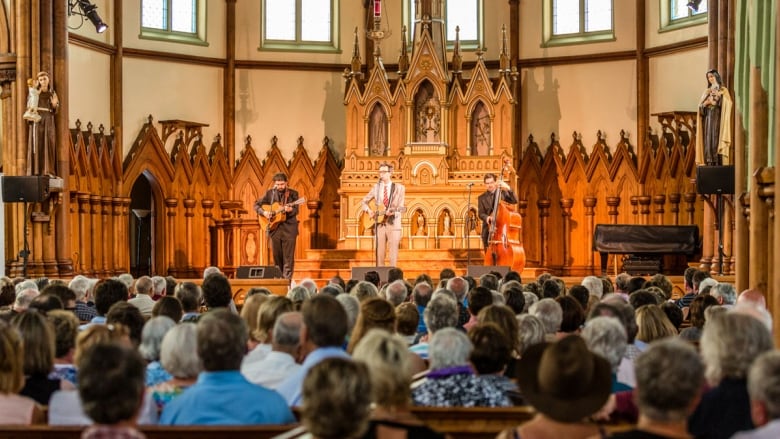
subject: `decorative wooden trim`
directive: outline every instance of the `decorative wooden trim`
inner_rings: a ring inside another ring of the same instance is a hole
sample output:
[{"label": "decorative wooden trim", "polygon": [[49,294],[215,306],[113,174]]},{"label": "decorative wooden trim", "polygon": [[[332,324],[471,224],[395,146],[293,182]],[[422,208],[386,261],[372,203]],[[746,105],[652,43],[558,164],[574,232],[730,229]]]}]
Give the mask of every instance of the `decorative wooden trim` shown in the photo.
[{"label": "decorative wooden trim", "polygon": [[522,59],[518,61],[518,68],[525,68],[558,65],[566,65],[617,61],[636,60],[636,50],[626,50],[617,52],[597,53],[586,55],[566,56],[556,57],[534,58]]},{"label": "decorative wooden trim", "polygon": [[159,61],[177,62],[184,64],[203,65],[217,67],[225,67],[226,63],[226,59],[188,55],[190,54],[180,54],[125,47],[123,49],[124,57],[141,58]]},{"label": "decorative wooden trim", "polygon": [[707,37],[702,37],[694,39],[666,45],[649,48],[644,51],[645,57],[650,58],[660,56],[673,54],[707,47]]},{"label": "decorative wooden trim", "polygon": [[91,39],[75,33],[68,33],[68,43],[72,44],[76,46],[108,55],[113,55],[117,52],[116,46]]}]

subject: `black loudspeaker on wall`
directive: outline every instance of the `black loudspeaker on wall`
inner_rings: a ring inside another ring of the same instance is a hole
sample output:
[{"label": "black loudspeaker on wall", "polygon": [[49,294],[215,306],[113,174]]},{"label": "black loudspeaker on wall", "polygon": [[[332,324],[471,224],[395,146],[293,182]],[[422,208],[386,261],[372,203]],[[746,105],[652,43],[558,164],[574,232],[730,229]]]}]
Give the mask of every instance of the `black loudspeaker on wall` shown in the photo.
[{"label": "black loudspeaker on wall", "polygon": [[474,278],[478,278],[485,274],[493,272],[497,272],[504,276],[512,268],[509,266],[483,266],[473,265],[467,267],[467,275]]},{"label": "black loudspeaker on wall", "polygon": [[30,203],[41,202],[47,199],[49,195],[49,185],[50,177],[46,176],[2,176],[2,198],[5,203],[16,202],[26,202]]},{"label": "black loudspeaker on wall", "polygon": [[352,279],[364,280],[365,274],[370,271],[376,271],[379,275],[381,283],[386,283],[388,278],[388,271],[395,267],[387,266],[371,266],[369,267],[353,267],[351,273]]},{"label": "black loudspeaker on wall", "polygon": [[272,279],[283,278],[282,272],[280,270],[277,266],[240,266],[236,269],[236,273],[235,277],[238,279]]},{"label": "black loudspeaker on wall", "polygon": [[696,183],[697,193],[702,194],[734,194],[735,190],[735,181],[734,166],[698,166],[696,169]]}]

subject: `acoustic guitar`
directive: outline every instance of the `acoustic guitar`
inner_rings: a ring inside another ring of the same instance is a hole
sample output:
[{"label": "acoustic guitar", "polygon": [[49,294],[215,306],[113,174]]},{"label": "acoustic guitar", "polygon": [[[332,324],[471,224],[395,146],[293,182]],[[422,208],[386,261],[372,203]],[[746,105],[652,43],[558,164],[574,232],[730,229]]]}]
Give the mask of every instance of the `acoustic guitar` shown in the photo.
[{"label": "acoustic guitar", "polygon": [[389,217],[396,213],[405,213],[407,207],[403,207],[403,206],[396,209],[391,209],[379,211],[376,212],[376,217],[377,215],[376,222],[379,224],[384,224]]},{"label": "acoustic guitar", "polygon": [[263,211],[271,213],[270,219],[263,215],[259,215],[258,218],[261,227],[270,231],[274,231],[278,226],[278,225],[286,220],[286,215],[285,208],[295,206],[303,203],[307,200],[302,197],[291,203],[284,204],[276,202],[270,205],[262,205]]}]

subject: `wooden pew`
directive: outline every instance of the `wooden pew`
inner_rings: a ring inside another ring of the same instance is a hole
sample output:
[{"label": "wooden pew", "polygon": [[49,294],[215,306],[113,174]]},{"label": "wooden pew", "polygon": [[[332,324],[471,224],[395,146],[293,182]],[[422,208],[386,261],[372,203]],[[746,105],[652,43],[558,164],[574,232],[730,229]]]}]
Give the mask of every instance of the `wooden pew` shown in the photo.
[{"label": "wooden pew", "polygon": [[496,434],[507,428],[516,426],[531,419],[537,413],[531,406],[517,406],[504,408],[493,408],[475,407],[469,408],[415,407],[411,409],[413,413],[431,428],[439,432],[447,434],[454,439],[460,439],[495,438]]}]

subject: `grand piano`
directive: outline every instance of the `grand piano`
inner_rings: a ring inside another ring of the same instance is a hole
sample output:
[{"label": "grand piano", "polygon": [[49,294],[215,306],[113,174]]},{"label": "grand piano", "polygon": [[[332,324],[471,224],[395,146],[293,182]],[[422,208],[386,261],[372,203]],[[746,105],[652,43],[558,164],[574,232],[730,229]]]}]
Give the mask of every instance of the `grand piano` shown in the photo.
[{"label": "grand piano", "polygon": [[652,274],[663,271],[663,256],[673,254],[682,254],[690,257],[697,253],[700,247],[698,226],[694,225],[677,226],[673,225],[654,225],[598,224],[595,228],[593,243],[593,250],[600,252],[602,275],[606,275],[608,258],[610,254],[617,254],[632,255],[632,257],[624,260],[624,266],[623,270],[633,275]]}]

